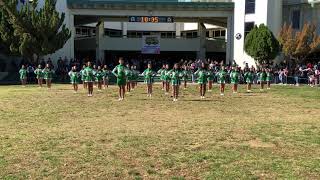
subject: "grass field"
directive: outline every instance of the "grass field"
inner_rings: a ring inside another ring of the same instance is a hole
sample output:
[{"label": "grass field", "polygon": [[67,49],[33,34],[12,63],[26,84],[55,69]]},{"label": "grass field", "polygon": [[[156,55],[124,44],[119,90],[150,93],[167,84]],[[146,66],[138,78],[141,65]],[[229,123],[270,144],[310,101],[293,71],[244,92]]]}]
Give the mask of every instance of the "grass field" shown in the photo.
[{"label": "grass field", "polygon": [[242,93],[231,95],[229,88],[225,97],[220,97],[216,86],[214,93],[207,93],[207,99],[200,100],[195,85],[184,91],[179,102],[172,102],[170,97],[165,96],[158,86],[152,100],[147,98],[142,84],[122,102],[117,102],[117,88],[111,87],[102,93],[95,93],[93,98],[88,98],[82,88],[78,94],[73,94],[69,85],[54,85],[52,90],[40,89],[33,86],[25,88],[18,86],[0,86],[0,179],[142,179],[315,179],[320,179],[320,89],[307,87],[277,86],[268,91],[261,92],[255,87],[255,93],[246,94],[241,86]]}]

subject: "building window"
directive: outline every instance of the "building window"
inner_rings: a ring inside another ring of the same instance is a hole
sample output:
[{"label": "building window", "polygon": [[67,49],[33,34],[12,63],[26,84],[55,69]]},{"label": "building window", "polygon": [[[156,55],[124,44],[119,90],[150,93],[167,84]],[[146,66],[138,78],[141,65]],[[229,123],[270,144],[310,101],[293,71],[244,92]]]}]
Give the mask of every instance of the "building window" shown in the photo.
[{"label": "building window", "polygon": [[84,28],[82,28],[81,31],[81,35],[88,36],[89,34],[88,33],[88,29]]},{"label": "building window", "polygon": [[300,10],[294,10],[292,13],[292,27],[295,29],[300,29]]},{"label": "building window", "polygon": [[255,12],[255,0],[246,0],[245,11],[246,14],[254,14]]},{"label": "building window", "polygon": [[142,38],[143,33],[141,32],[137,32],[137,38]]},{"label": "building window", "polygon": [[221,35],[221,34],[220,30],[216,30],[218,31],[214,31],[214,37],[220,37]]},{"label": "building window", "polygon": [[127,33],[127,37],[130,38],[136,38],[137,36],[136,32],[134,31],[128,31]]},{"label": "building window", "polygon": [[79,35],[81,34],[81,29],[80,28],[76,28],[76,34]]},{"label": "building window", "polygon": [[143,36],[146,36],[151,35],[151,32],[143,32]]},{"label": "building window", "polygon": [[255,24],[253,23],[255,22],[246,22],[245,25],[245,36],[246,38],[247,34],[249,34],[252,29],[253,29]]},{"label": "building window", "polygon": [[198,32],[193,32],[192,34],[192,38],[197,38],[198,36]]},{"label": "building window", "polygon": [[192,38],[192,32],[187,32],[186,34],[186,38]]},{"label": "building window", "polygon": [[105,31],[105,35],[111,37],[122,37],[122,31],[118,30],[106,29]]},{"label": "building window", "polygon": [[206,31],[206,37],[209,38],[210,38],[210,32],[208,31]]},{"label": "building window", "polygon": [[226,33],[225,29],[224,31],[223,29],[221,32],[221,37],[225,37]]}]

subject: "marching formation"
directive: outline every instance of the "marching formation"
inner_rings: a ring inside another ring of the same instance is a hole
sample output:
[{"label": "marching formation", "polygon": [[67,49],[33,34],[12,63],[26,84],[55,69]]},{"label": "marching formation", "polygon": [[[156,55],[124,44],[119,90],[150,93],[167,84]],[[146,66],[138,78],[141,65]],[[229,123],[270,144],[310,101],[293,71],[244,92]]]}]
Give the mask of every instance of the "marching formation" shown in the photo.
[{"label": "marching formation", "polygon": [[[261,68],[257,73],[254,68],[246,68],[242,78],[241,68],[235,65],[234,65],[229,72],[223,65],[220,66],[218,71],[204,62],[202,62],[200,67],[194,72],[185,64],[174,63],[172,70],[169,64],[164,64],[160,70],[154,71],[151,63],[148,63],[147,68],[141,73],[133,66],[128,65],[126,66],[123,58],[119,58],[119,63],[111,72],[105,64],[103,67],[93,65],[89,62],[78,72],[76,66],[73,66],[68,74],[75,94],[78,90],[78,84],[82,81],[84,89],[87,89],[89,97],[93,96],[94,85],[99,91],[108,88],[110,75],[113,74],[116,78],[116,83],[119,88],[119,101],[124,100],[126,91],[128,93],[136,87],[139,75],[144,77],[144,81],[146,85],[147,92],[147,96],[151,98],[153,93],[153,84],[157,75],[159,75],[162,83],[162,89],[167,96],[171,88],[173,101],[178,101],[181,84],[185,90],[188,85],[189,79],[193,76],[197,77],[197,82],[199,86],[199,94],[201,99],[205,99],[206,91],[212,91],[214,80],[220,85],[220,95],[224,97],[225,91],[225,84],[229,81],[232,85],[232,91],[234,94],[238,93],[238,86],[240,82],[240,79],[243,79],[247,85],[247,91],[248,93],[252,92],[251,88],[254,81],[255,76],[258,76],[258,81],[260,84],[261,91],[263,91],[266,83],[268,89],[270,89],[271,74],[269,68]],[[48,63],[44,69],[39,65],[35,72],[39,87],[43,87],[43,79],[46,82],[47,88],[51,89],[51,82],[54,72]],[[26,86],[26,76],[27,72],[25,66],[23,65],[19,72],[22,85]]]}]

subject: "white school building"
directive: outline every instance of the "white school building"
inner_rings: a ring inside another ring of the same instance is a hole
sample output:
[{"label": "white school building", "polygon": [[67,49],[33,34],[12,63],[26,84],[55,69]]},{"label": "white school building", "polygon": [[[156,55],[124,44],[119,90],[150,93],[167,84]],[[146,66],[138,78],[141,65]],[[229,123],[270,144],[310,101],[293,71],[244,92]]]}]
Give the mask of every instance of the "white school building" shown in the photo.
[{"label": "white school building", "polygon": [[[284,22],[291,23],[295,29],[301,29],[303,23],[309,21],[317,24],[318,32],[320,32],[319,20],[320,16],[320,0],[58,0],[56,7],[58,11],[66,14],[65,22],[67,26],[72,32],[72,36],[65,46],[54,54],[47,56],[56,61],[59,57],[76,58],[83,58],[78,55],[89,56],[94,60],[107,61],[112,55],[131,54],[135,55],[140,54],[143,45],[142,37],[153,35],[160,37],[160,54],[178,54],[201,59],[210,57],[216,60],[225,60],[226,64],[234,61],[241,66],[246,64],[254,65],[254,60],[244,52],[244,42],[246,34],[252,29],[254,25],[265,24],[273,31],[276,37]],[[45,0],[39,0],[39,5],[42,6]]]}]

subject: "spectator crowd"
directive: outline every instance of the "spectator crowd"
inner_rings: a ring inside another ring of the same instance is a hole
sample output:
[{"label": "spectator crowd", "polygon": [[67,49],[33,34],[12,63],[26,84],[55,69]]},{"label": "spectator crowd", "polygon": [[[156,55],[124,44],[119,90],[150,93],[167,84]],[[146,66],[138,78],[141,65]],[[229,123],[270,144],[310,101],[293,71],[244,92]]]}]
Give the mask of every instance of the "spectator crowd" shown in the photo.
[{"label": "spectator crowd", "polygon": [[[264,68],[268,68],[272,75],[272,84],[292,84],[294,85],[307,84],[311,86],[318,86],[320,83],[320,61],[316,63],[307,62],[307,63],[298,64],[294,66],[284,63],[279,64],[270,66],[264,66]],[[197,77],[195,77],[194,73],[200,67],[203,60],[186,60],[182,59],[178,61],[174,59],[167,58],[166,60],[160,59],[154,60],[156,59],[140,58],[127,58],[125,60],[128,65],[136,67],[138,71],[142,72],[146,68],[148,63],[152,63],[155,70],[161,69],[164,64],[172,65],[177,62],[182,66],[186,66],[191,73],[190,81],[195,82]],[[45,67],[47,63],[51,68],[55,70],[55,80],[59,82],[67,82],[69,79],[68,73],[74,65],[79,72],[81,70],[82,66],[86,62],[90,60],[86,59],[81,60],[77,59],[68,59],[67,57],[63,58],[60,57],[55,65],[49,57],[45,62],[45,59],[42,59],[39,64],[41,67]],[[224,66],[228,74],[232,72],[232,67],[236,65],[234,62],[231,64],[223,64],[224,61],[208,59],[205,62],[207,63],[210,71],[214,74],[219,72],[221,66]],[[255,74],[254,79],[254,83],[258,83],[258,79],[261,68],[255,67],[249,67],[247,63],[243,68],[240,68],[240,83],[245,83],[244,76],[245,72],[249,71],[250,68],[254,69]],[[36,82],[35,68],[39,65],[30,63],[23,63],[22,64],[26,65],[28,82]],[[117,63],[113,61],[104,64],[102,61],[96,61],[94,64],[97,66],[104,66],[106,65],[108,69],[113,69]],[[230,77],[225,80],[230,84]],[[216,82],[216,78],[214,81]]]}]

